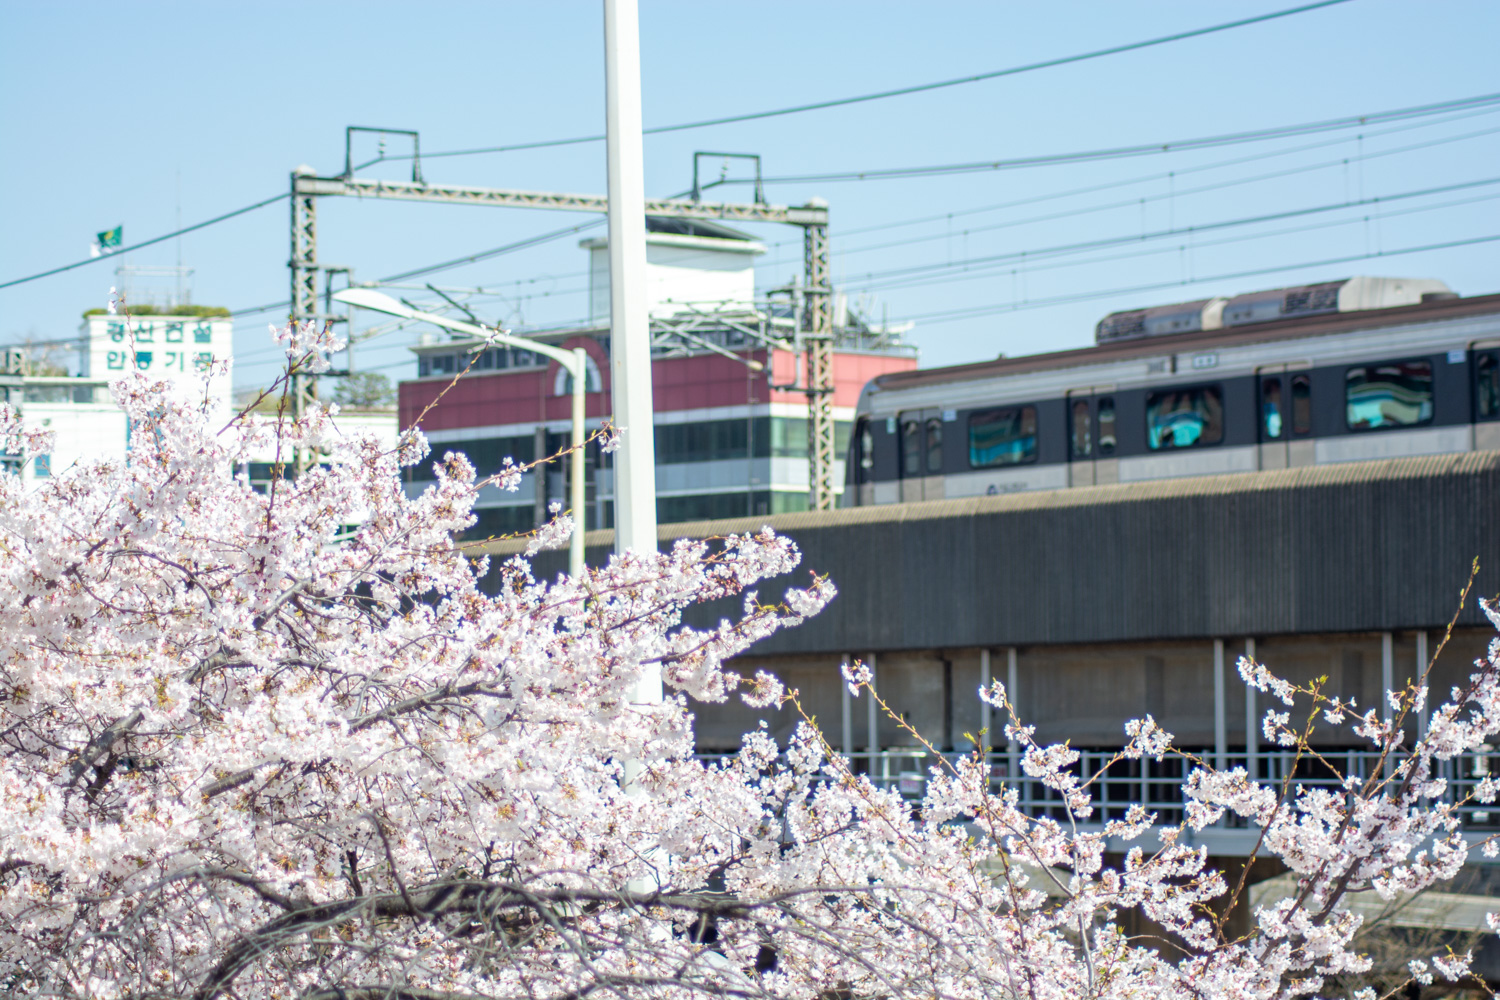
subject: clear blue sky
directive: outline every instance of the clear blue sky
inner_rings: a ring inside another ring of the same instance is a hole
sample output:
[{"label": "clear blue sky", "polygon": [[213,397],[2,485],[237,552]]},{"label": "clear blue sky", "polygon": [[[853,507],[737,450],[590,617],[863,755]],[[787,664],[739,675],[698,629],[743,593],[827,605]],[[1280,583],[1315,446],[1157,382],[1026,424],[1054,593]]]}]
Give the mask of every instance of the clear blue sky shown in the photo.
[{"label": "clear blue sky", "polygon": [[[0,0],[0,282],[84,257],[95,232],[123,223],[127,244],[175,227],[209,217],[285,190],[289,171],[300,163],[337,173],[346,124],[418,129],[428,152],[593,133],[603,130],[601,5],[597,2],[403,4],[86,2],[62,4]],[[821,195],[831,203],[836,279],[891,319],[994,306],[997,312],[956,321],[920,320],[912,336],[928,366],[1085,345],[1099,316],[1116,309],[1365,273],[1440,277],[1464,295],[1500,291],[1500,243],[1202,282],[1196,278],[1500,234],[1500,184],[1123,246],[1104,253],[871,278],[865,275],[1191,226],[1500,177],[1500,131],[1495,111],[1391,132],[1392,125],[1230,148],[1099,163],[907,180],[775,184],[769,196],[786,204]],[[759,152],[769,176],[944,164],[1168,141],[1405,107],[1500,91],[1493,46],[1500,33],[1500,5],[1478,0],[1357,0],[1328,9],[1096,61],[850,107],[647,138],[647,193],[669,195],[689,186],[694,149]],[[741,4],[642,1],[644,110],[648,126],[765,109],[992,70],[1277,10],[1291,0],[1011,3],[764,2]],[[583,215],[329,200],[320,205],[320,256],[369,280],[583,221]],[[182,260],[196,268],[195,301],[239,309],[286,298],[287,207],[284,202],[182,239]],[[584,256],[575,237],[428,279],[446,285],[508,288],[507,297],[484,299],[485,318],[537,326],[583,315]],[[429,181],[588,192],[604,190],[604,149],[600,144],[428,161]],[[115,281],[112,261],[0,291],[0,340],[66,338]],[[265,314],[237,324],[238,385],[258,383],[270,375]],[[754,229],[773,244],[760,282],[783,282],[800,268],[796,231]],[[356,364],[408,375],[410,330],[362,347]],[[1139,183],[989,211],[970,210],[1139,178]],[[173,264],[178,251],[170,242],[126,256],[130,264]],[[1080,295],[1171,281],[1180,286],[1075,300]],[[400,176],[404,167],[386,164],[371,175]],[[872,230],[931,215],[936,221]]]}]

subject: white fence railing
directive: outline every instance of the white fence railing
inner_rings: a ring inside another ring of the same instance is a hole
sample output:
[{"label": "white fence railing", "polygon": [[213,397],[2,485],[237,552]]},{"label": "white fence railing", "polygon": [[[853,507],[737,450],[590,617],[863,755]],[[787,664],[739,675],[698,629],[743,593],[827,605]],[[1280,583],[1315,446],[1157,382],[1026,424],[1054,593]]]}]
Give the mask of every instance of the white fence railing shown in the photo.
[{"label": "white fence railing", "polygon": [[[1130,805],[1140,803],[1158,815],[1157,823],[1172,824],[1182,821],[1184,800],[1182,785],[1190,766],[1181,758],[1117,761],[1101,772],[1114,757],[1114,752],[1081,750],[1077,772],[1092,779],[1090,790],[1095,811],[1091,823],[1123,818]],[[1254,754],[1249,766],[1259,781],[1280,784],[1290,777],[1293,785],[1337,788],[1348,776],[1369,777],[1381,766],[1378,753],[1361,750],[1325,750],[1317,757],[1265,749]],[[877,786],[897,789],[903,796],[915,800],[923,796],[930,768],[941,765],[940,756],[957,760],[971,755],[961,754],[937,755],[922,749],[895,749],[855,752],[850,756],[855,772],[868,775]],[[1445,800],[1464,803],[1460,808],[1465,825],[1478,828],[1500,828],[1500,803],[1488,805],[1469,800],[1473,788],[1495,768],[1500,770],[1500,755],[1471,754],[1439,763],[1438,775],[1446,780]],[[1061,796],[1038,781],[1017,774],[1019,756],[1000,751],[987,755],[993,785],[1019,783],[1021,809],[1031,815],[1065,819]],[[1243,748],[1225,761],[1227,767],[1247,767],[1247,758]],[[1230,816],[1221,822],[1228,826],[1245,826],[1246,822]],[[1213,751],[1197,751],[1206,760],[1213,761]],[[705,759],[724,755],[704,754]]]}]

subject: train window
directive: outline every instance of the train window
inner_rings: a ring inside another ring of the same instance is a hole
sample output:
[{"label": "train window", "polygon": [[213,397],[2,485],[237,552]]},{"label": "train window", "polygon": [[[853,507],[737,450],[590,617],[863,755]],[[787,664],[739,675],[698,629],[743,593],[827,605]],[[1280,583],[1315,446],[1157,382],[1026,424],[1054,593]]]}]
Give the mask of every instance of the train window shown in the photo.
[{"label": "train window", "polygon": [[1269,440],[1279,439],[1282,435],[1283,429],[1282,396],[1281,378],[1271,378],[1263,381],[1263,401],[1262,408],[1264,437]]},{"label": "train window", "polygon": [[1433,415],[1433,388],[1431,363],[1425,360],[1410,360],[1377,365],[1351,367],[1346,372],[1346,424],[1352,430],[1364,430],[1416,425],[1430,422]]},{"label": "train window", "polygon": [[920,421],[913,419],[906,419],[901,422],[902,477],[916,477],[922,475],[922,446]]},{"label": "train window", "polygon": [[1493,418],[1500,415],[1500,365],[1495,354],[1485,353],[1476,357],[1477,394],[1478,415],[1482,418]]},{"label": "train window", "polygon": [[1099,453],[1101,457],[1109,457],[1113,455],[1116,448],[1115,413],[1113,397],[1106,396],[1098,399],[1098,423]]},{"label": "train window", "polygon": [[1220,443],[1223,436],[1223,409],[1221,389],[1217,386],[1203,386],[1152,392],[1147,395],[1146,411],[1148,447],[1154,451]]},{"label": "train window", "polygon": [[[1090,457],[1092,450],[1092,431],[1089,399],[1081,398],[1074,401],[1071,408],[1071,439],[1072,457],[1078,459]],[[971,443],[972,441],[972,422],[971,424]]]},{"label": "train window", "polygon": [[1291,401],[1292,433],[1296,435],[1310,434],[1312,429],[1311,390],[1310,375],[1297,375],[1291,379]]},{"label": "train window", "polygon": [[930,474],[942,473],[942,421],[935,417],[927,420],[925,425],[926,435],[926,471]]},{"label": "train window", "polygon": [[861,479],[868,478],[868,474],[873,468],[874,445],[872,431],[868,420],[860,420],[857,438],[858,458],[858,467],[865,475]]},{"label": "train window", "polygon": [[1037,460],[1037,419],[1034,405],[978,412],[970,416],[968,428],[969,442],[969,464],[973,469],[1031,463]]}]

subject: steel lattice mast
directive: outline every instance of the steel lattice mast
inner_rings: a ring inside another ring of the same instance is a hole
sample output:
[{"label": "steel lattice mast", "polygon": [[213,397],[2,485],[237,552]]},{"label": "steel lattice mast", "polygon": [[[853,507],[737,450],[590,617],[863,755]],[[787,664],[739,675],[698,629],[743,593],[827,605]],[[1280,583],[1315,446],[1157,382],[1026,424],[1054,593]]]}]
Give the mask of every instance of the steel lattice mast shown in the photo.
[{"label": "steel lattice mast", "polygon": [[[828,207],[819,200],[800,206],[663,199],[646,199],[645,214],[677,218],[779,223],[800,226],[804,231],[804,307],[799,339],[807,357],[804,391],[809,407],[809,501],[813,510],[833,507],[832,469],[834,460],[832,291],[828,261]],[[471,186],[353,178],[351,169],[339,177],[317,177],[305,166],[291,174],[291,318],[297,322],[327,319],[317,308],[316,200],[320,197],[350,197],[603,213],[608,211],[607,196],[516,190]],[[292,400],[298,414],[316,394],[313,379],[299,379]],[[412,176],[420,179],[420,163],[416,160]]]}]

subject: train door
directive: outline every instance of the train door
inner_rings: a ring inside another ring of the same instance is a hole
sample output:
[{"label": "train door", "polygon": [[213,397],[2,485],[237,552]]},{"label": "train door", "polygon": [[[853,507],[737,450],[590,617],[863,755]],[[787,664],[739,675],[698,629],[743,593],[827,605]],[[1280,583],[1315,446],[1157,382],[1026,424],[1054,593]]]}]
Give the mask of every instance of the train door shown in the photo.
[{"label": "train door", "polygon": [[1260,469],[1282,469],[1313,464],[1315,457],[1312,433],[1311,381],[1308,363],[1293,363],[1265,366],[1257,369],[1259,465]]},{"label": "train door", "polygon": [[1472,448],[1476,450],[1500,450],[1500,340],[1487,340],[1471,343],[1469,353],[1473,383]]},{"label": "train door", "polygon": [[898,415],[898,430],[900,450],[901,503],[943,498],[943,440],[944,422],[942,409],[928,409],[905,411]]},{"label": "train door", "polygon": [[1067,394],[1069,446],[1069,486],[1112,484],[1119,482],[1114,386],[1106,385],[1073,390]]}]

